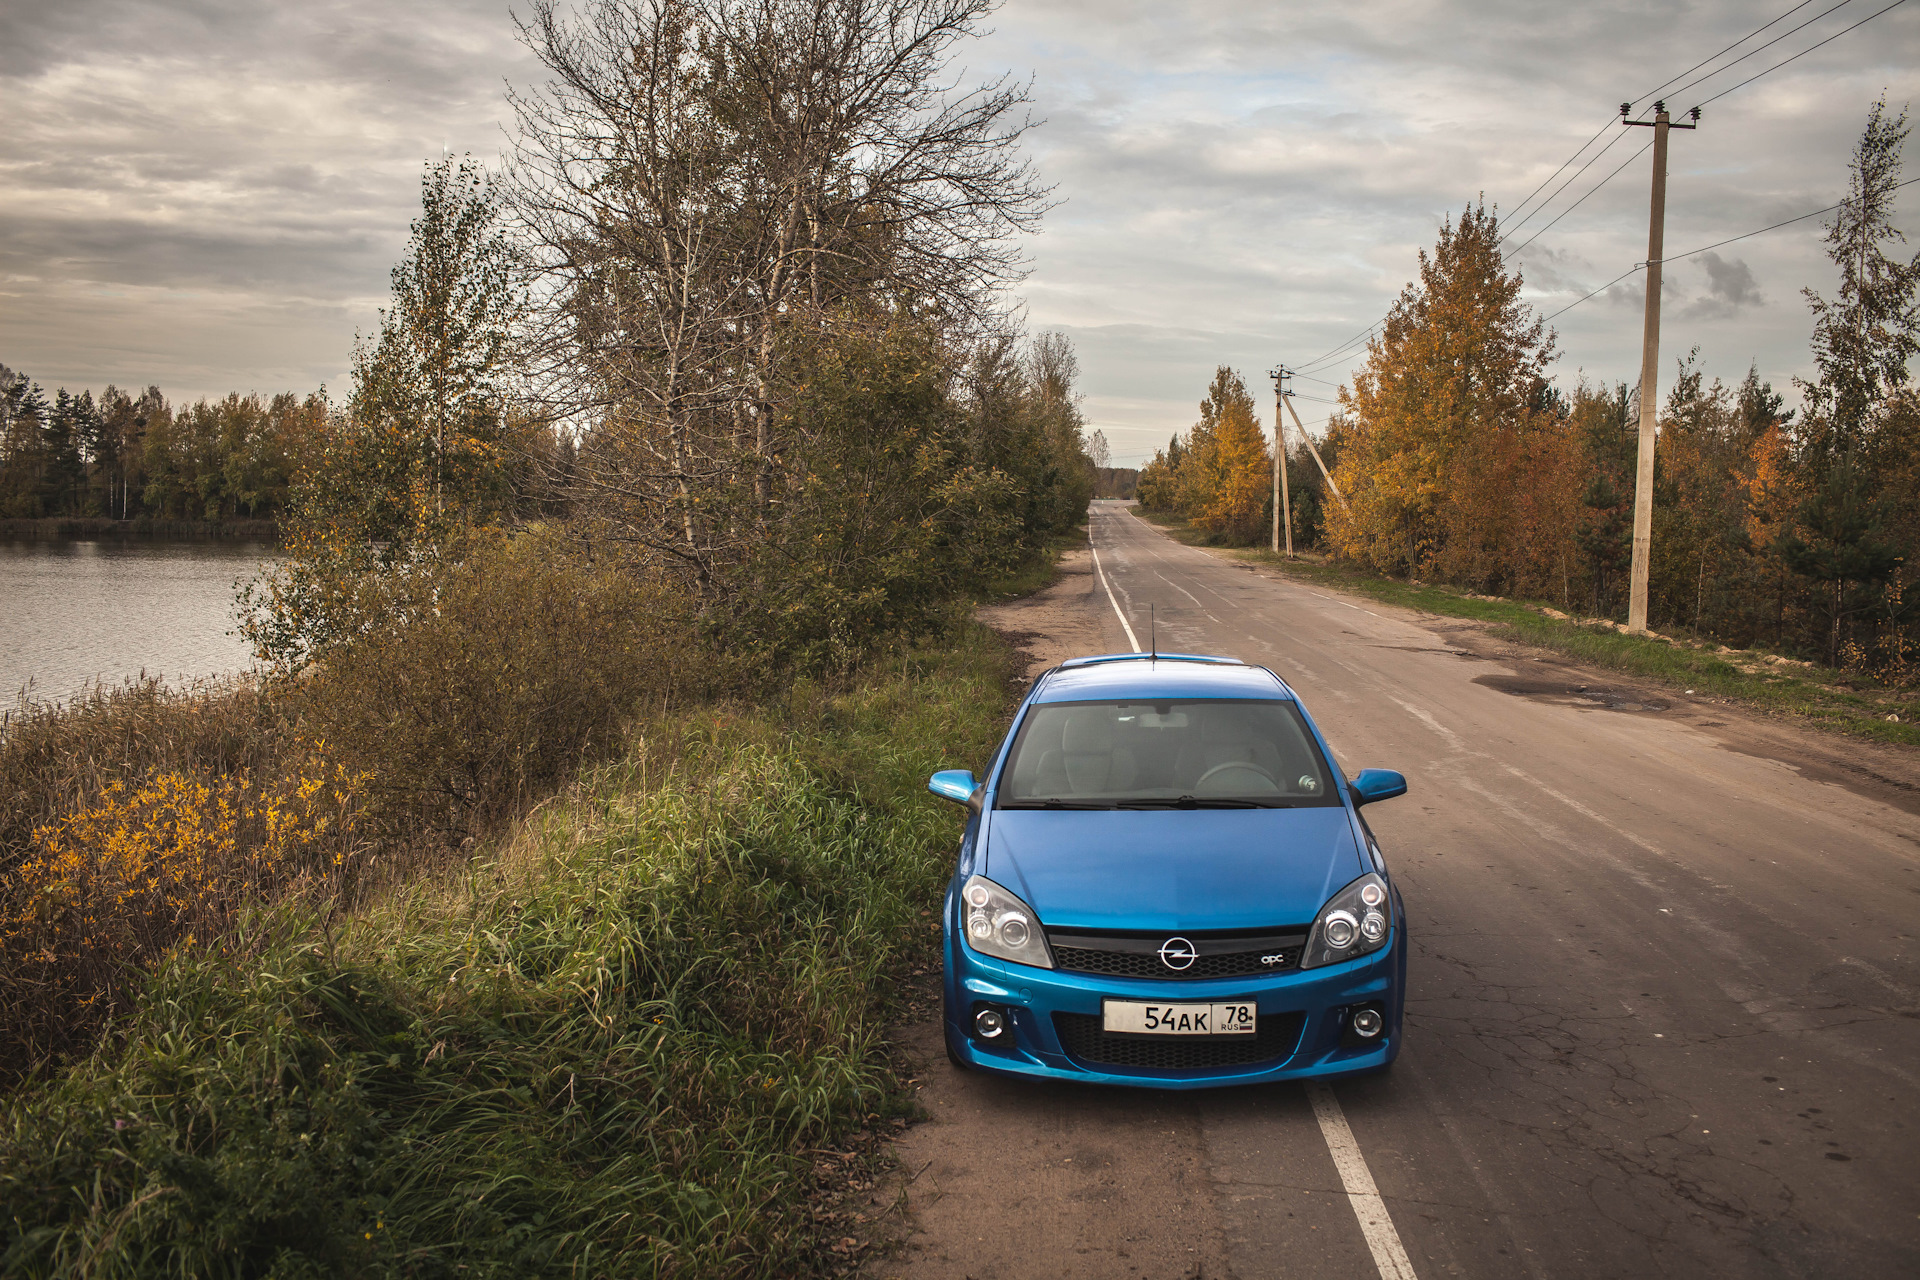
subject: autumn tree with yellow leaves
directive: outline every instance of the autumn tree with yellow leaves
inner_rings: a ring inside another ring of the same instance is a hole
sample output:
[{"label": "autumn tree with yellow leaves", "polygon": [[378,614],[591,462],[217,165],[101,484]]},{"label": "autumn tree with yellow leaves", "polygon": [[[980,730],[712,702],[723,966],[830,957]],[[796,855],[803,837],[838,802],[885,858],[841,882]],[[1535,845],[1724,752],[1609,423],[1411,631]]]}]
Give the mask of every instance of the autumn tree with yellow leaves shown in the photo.
[{"label": "autumn tree with yellow leaves", "polygon": [[1178,435],[1141,471],[1138,492],[1146,508],[1182,515],[1220,541],[1244,544],[1259,540],[1270,518],[1272,457],[1244,380],[1233,368],[1219,365],[1200,408],[1200,419],[1184,436]]},{"label": "autumn tree with yellow leaves", "polygon": [[1339,552],[1378,568],[1402,572],[1468,571],[1501,563],[1524,545],[1528,522],[1510,519],[1515,472],[1551,448],[1554,430],[1545,375],[1554,357],[1553,338],[1520,300],[1521,278],[1500,257],[1498,219],[1482,205],[1468,205],[1457,222],[1448,219],[1432,252],[1421,251],[1418,280],[1405,288],[1369,347],[1366,365],[1339,399],[1353,425],[1335,477],[1349,503],[1329,519],[1330,542]]}]

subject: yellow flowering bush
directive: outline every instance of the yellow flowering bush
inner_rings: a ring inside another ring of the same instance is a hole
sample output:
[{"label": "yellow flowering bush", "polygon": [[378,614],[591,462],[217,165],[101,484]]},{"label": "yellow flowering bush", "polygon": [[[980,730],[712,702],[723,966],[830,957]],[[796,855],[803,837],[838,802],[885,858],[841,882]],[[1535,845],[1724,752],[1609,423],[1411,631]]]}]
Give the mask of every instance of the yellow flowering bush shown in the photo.
[{"label": "yellow flowering bush", "polygon": [[111,781],[85,806],[34,829],[31,853],[0,877],[0,958],[17,988],[38,988],[37,1019],[58,1022],[107,1012],[132,974],[149,968],[176,946],[224,937],[236,913],[251,904],[278,900],[306,888],[336,889],[355,867],[356,825],[368,779],[312,754],[283,777],[260,784],[247,770],[205,775],[173,768],[156,772],[139,782]]}]

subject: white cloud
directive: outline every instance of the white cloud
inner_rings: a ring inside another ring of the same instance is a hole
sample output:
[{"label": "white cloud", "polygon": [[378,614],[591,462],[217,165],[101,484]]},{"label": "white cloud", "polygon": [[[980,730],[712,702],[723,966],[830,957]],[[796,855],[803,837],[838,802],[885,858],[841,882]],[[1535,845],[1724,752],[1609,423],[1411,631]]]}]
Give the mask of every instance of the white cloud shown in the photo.
[{"label": "white cloud", "polygon": [[[1190,422],[1215,365],[1233,364],[1258,388],[1273,362],[1305,363],[1373,322],[1408,280],[1442,219],[1480,195],[1510,210],[1617,109],[1773,15],[1736,4],[1651,9],[1639,0],[1582,5],[1416,0],[1349,6],[1148,0],[1010,0],[965,58],[974,77],[1006,70],[1035,77],[1035,158],[1065,201],[1031,245],[1036,268],[1024,291],[1031,326],[1065,328],[1079,345],[1090,422],[1108,433],[1117,463],[1137,462]],[[506,0],[314,0],[291,6],[244,0],[70,0],[0,7],[0,84],[9,123],[0,144],[0,359],[50,385],[159,384],[175,398],[342,383],[354,329],[371,327],[417,200],[419,165],[447,148],[493,158],[502,146],[503,82],[529,80],[536,68],[515,42]],[[1845,189],[1847,156],[1875,96],[1919,97],[1920,11],[1905,6],[1709,108],[1700,130],[1673,135],[1667,245],[1686,251],[1832,203]],[[1699,345],[1707,372],[1738,378],[1752,359],[1778,388],[1810,365],[1801,286],[1831,287],[1815,221],[1740,244],[1738,257],[1669,266],[1668,351]],[[1646,258],[1646,163],[1643,158],[1532,244],[1520,258],[1531,302],[1555,311]],[[1609,380],[1637,377],[1640,291],[1634,276],[1558,319],[1563,373]],[[1753,71],[1843,25],[1845,11],[1746,64]],[[1635,144],[1626,140],[1527,230],[1529,236]],[[1334,361],[1317,374],[1337,383],[1354,362]]]}]

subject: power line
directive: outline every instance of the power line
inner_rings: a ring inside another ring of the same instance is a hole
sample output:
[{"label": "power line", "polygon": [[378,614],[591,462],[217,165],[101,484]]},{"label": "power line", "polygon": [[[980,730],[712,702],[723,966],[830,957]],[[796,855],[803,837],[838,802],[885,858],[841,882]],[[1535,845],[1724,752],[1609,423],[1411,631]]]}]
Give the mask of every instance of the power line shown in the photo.
[{"label": "power line", "polygon": [[1614,286],[1621,281],[1643,269],[1646,263],[1637,263],[1630,269],[1576,301],[1544,318],[1542,323],[1546,323]]},{"label": "power line", "polygon": [[[1907,0],[1895,0],[1881,9],[1752,76],[1703,100],[1694,109],[1705,106],[1740,89],[1904,4]],[[1841,1],[1795,27],[1711,72],[1688,83],[1676,92],[1682,92],[1706,81],[1827,16],[1852,0]],[[1511,252],[1517,256],[1614,178],[1652,145],[1651,140],[1626,161],[1587,191],[1569,207]],[[1806,6],[1811,0],[1803,0],[1777,17],[1638,99],[1632,101],[1638,102],[1664,90],[1676,80],[1713,61]],[[1307,363],[1304,368],[1313,369],[1322,367],[1354,348],[1357,344],[1371,337],[1384,323],[1383,319]],[[1727,244],[1754,236],[1837,209],[1839,204],[1794,219],[1678,255],[1669,255],[1669,258],[1693,256]],[[1541,206],[1502,236],[1501,244],[1562,192],[1612,146],[1610,142],[1555,191]],[[1584,143],[1515,209],[1515,213],[1526,206],[1538,193],[1584,152],[1601,135],[1597,132]],[[1596,296],[1646,266],[1643,262],[1573,303],[1545,318],[1550,320]],[[1916,179],[1901,183],[1896,188],[1908,185]]]},{"label": "power line", "polygon": [[[1666,261],[1690,258],[1723,246],[1763,234],[1843,208],[1848,202],[1844,200],[1832,205],[1752,231],[1684,252],[1668,255]],[[1543,319],[1549,321],[1582,304],[1644,268],[1647,263],[1637,263],[1626,272]],[[1920,182],[1920,177],[1897,183],[1892,189],[1897,190]]]},{"label": "power line", "polygon": [[[1792,15],[1810,4],[1814,0],[1801,0],[1773,19],[1726,46],[1709,57],[1698,62],[1691,67],[1668,80],[1659,86],[1638,98],[1631,100],[1636,103],[1649,99],[1701,68],[1714,62],[1724,55]],[[1680,93],[1717,75],[1735,65],[1785,39],[1789,36],[1822,19],[1846,4],[1852,0],[1839,0],[1839,3],[1833,5],[1806,21],[1748,52],[1740,57],[1688,83],[1675,92]],[[1502,236],[1502,243],[1511,236],[1515,234],[1543,210],[1546,204],[1550,204],[1583,172],[1593,164],[1614,143],[1610,142],[1600,153],[1591,158],[1570,178],[1558,188],[1544,202],[1525,217],[1514,223],[1509,227],[1506,234]],[[1538,187],[1514,208],[1509,217],[1516,216],[1531,203],[1538,194],[1572,163],[1579,158],[1599,135],[1599,131],[1587,140]],[[1823,44],[1853,29],[1851,26],[1821,42]],[[1857,26],[1872,19],[1870,17],[1852,25]],[[1810,49],[1793,56],[1797,58],[1812,50]],[[1777,69],[1783,62],[1768,70]],[[1607,126],[1603,125],[1600,132],[1604,132]],[[1895,0],[1896,5],[1905,0]],[[1751,80],[1742,82],[1742,84],[1750,83]],[[1817,44],[1811,48],[1817,48],[1821,46]],[[1736,84],[1735,89],[1743,86]],[[1734,90],[1730,89],[1723,92],[1731,92]],[[1792,61],[1791,57],[1785,61]],[[1895,7],[1891,4],[1888,8]],[[1724,96],[1724,93],[1716,96]],[[1767,74],[1762,71],[1761,75]],[[1608,124],[1612,123],[1611,119]]]},{"label": "power line", "polygon": [[1323,368],[1343,356],[1357,350],[1362,343],[1375,335],[1384,322],[1384,318],[1333,351],[1306,366],[1312,368]]},{"label": "power line", "polygon": [[[1720,50],[1671,78],[1667,81],[1637,98],[1633,99],[1632,104],[1649,100],[1673,84],[1703,67],[1715,61],[1720,57],[1743,44],[1813,2],[1813,0],[1798,0],[1800,1],[1767,23],[1743,36]],[[1569,158],[1565,161],[1524,199],[1509,212],[1508,218],[1517,217],[1547,185],[1585,152],[1590,145],[1614,123],[1614,118],[1609,118],[1594,135],[1581,144]],[[1526,220],[1524,219],[1519,223],[1514,224],[1509,233],[1519,230]],[[1553,197],[1549,197],[1547,202],[1550,203]],[[1843,4],[1849,0],[1842,0]],[[1830,8],[1827,12],[1833,12]],[[1556,196],[1560,193],[1556,191]]]},{"label": "power line", "polygon": [[1673,91],[1675,97],[1774,45],[1820,20],[1848,4],[1852,0],[1839,0],[1839,2],[1804,22],[1727,63]]},{"label": "power line", "polygon": [[1375,322],[1364,330],[1338,344],[1334,348],[1320,356],[1306,362],[1303,368],[1312,368],[1320,365],[1329,359],[1343,353],[1358,341],[1371,335],[1379,326],[1379,322]]},{"label": "power line", "polygon": [[1719,99],[1792,62],[1903,4],[1907,0],[1894,0],[1891,4],[1842,30],[1751,77],[1702,101],[1698,106],[1704,106]]},{"label": "power line", "polygon": [[1714,54],[1675,76],[1654,89],[1631,101],[1637,103],[1650,100],[1684,77],[1717,59],[1812,2],[1814,0],[1799,0],[1801,1],[1766,24],[1745,35]]},{"label": "power line", "polygon": [[1509,229],[1501,238],[1501,244],[1540,212],[1594,163],[1598,161],[1606,152],[1626,135],[1622,132],[1616,134],[1610,142],[1592,157],[1536,209]]},{"label": "power line", "polygon": [[[1611,117],[1564,162],[1510,212],[1509,217],[1517,216],[1522,209],[1561,172],[1576,159],[1614,123]],[[1803,0],[1804,4],[1812,0]]]},{"label": "power line", "polygon": [[[1691,257],[1734,242],[1755,236],[1843,208],[1849,201],[1843,200],[1827,207],[1759,229],[1680,254],[1669,255],[1669,260]],[[1895,184],[1892,191],[1920,182],[1919,177]]]},{"label": "power line", "polygon": [[1650,141],[1631,156],[1548,224],[1515,249],[1511,253],[1516,256],[1565,217],[1572,212],[1642,155],[1654,142]]}]

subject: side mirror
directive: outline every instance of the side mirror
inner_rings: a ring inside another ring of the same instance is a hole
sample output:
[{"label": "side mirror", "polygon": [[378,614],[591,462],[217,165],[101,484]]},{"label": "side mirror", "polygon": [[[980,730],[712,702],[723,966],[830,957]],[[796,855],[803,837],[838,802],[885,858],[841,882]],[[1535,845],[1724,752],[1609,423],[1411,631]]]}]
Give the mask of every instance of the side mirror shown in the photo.
[{"label": "side mirror", "polygon": [[1408,788],[1404,775],[1396,771],[1372,768],[1363,770],[1348,783],[1356,806],[1405,795]]},{"label": "side mirror", "polygon": [[981,789],[970,770],[944,770],[934,773],[929,779],[928,790],[933,794],[942,798],[977,810],[979,806],[978,794]]}]

